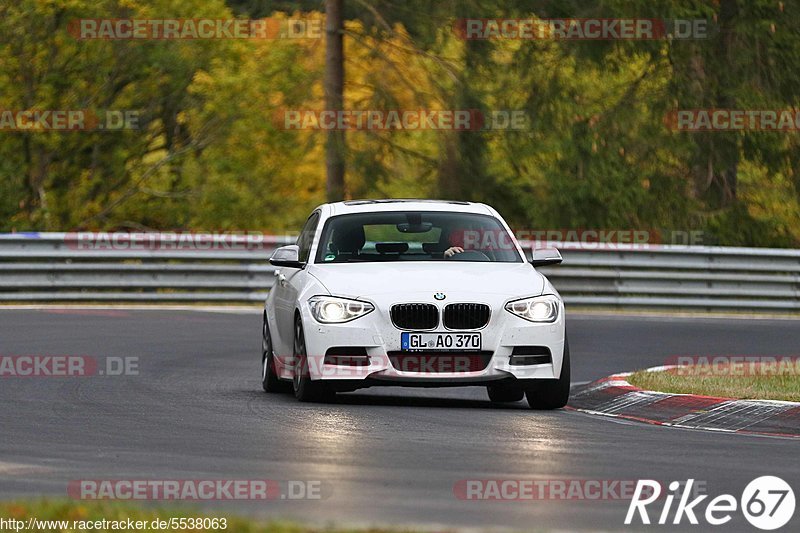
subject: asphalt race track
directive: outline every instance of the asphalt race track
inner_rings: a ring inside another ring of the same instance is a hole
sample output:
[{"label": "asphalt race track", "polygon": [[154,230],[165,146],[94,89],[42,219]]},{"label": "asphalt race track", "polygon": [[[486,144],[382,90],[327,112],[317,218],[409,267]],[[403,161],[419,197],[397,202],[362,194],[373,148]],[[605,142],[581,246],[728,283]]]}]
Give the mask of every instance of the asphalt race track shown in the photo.
[{"label": "asphalt race track", "polygon": [[[701,480],[712,497],[727,492],[738,498],[748,481],[763,475],[778,475],[800,490],[800,444],[797,440],[664,428],[586,415],[575,411],[533,412],[522,402],[505,407],[491,406],[482,388],[444,389],[377,388],[341,395],[334,405],[300,404],[291,396],[263,394],[259,381],[259,314],[160,311],[37,311],[1,310],[0,315],[0,355],[61,354],[139,358],[139,376],[62,378],[0,378],[0,499],[43,494],[65,497],[70,479],[231,479],[322,480],[327,491],[325,499],[308,501],[222,502],[206,504],[205,512],[220,510],[269,518],[287,517],[322,524],[393,524],[474,528],[500,527],[526,531],[534,529],[621,529],[629,501],[463,501],[454,496],[454,483],[466,479],[518,479]],[[799,355],[800,321],[571,315],[569,325],[574,383],[621,371],[659,365],[670,355]],[[755,530],[737,513],[724,529]],[[674,526],[637,526],[637,530],[672,530]],[[787,528],[797,530],[799,510]],[[657,520],[661,505],[650,513]]]}]

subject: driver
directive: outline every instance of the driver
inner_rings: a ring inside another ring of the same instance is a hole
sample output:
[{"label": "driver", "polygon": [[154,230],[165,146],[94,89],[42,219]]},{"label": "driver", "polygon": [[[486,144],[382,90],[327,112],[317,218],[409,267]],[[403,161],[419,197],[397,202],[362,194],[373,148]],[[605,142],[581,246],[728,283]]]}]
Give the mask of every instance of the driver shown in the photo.
[{"label": "driver", "polygon": [[492,260],[486,254],[487,252],[491,254],[491,248],[485,249],[481,246],[479,237],[487,230],[479,226],[473,226],[464,228],[453,228],[448,233],[447,243],[449,246],[443,253],[444,259],[450,259],[457,255],[467,251],[474,252],[485,258],[485,260]]},{"label": "driver", "polygon": [[443,254],[445,258],[449,258],[452,257],[457,254],[465,252],[463,248],[458,246],[453,246],[445,250]]},{"label": "driver", "polygon": [[451,245],[443,253],[443,257],[446,259],[450,258],[457,254],[463,253],[465,250],[463,246],[464,242],[464,228],[451,228],[447,235],[447,243]]}]

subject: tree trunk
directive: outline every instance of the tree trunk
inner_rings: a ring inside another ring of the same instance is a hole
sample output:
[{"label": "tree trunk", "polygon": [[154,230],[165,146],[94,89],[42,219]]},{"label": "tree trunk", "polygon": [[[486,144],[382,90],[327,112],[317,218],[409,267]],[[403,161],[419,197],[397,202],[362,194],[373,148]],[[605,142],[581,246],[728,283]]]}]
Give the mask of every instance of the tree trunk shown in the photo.
[{"label": "tree trunk", "polygon": [[[741,71],[739,67],[734,71],[731,67],[736,61],[736,33],[735,25],[739,15],[737,0],[721,0],[719,10],[720,33],[717,48],[718,58],[721,63],[717,65],[720,67],[717,100],[717,107],[731,109],[736,108],[738,103],[732,89],[736,84],[736,77]],[[734,132],[725,132],[719,135],[718,151],[719,167],[718,171],[719,177],[720,201],[723,206],[729,205],[736,202],[739,156],[738,135]]]},{"label": "tree trunk", "polygon": [[[326,109],[336,111],[342,110],[344,105],[343,98],[344,80],[343,35],[343,0],[326,0],[326,58],[324,88],[325,92]],[[344,183],[345,165],[345,131],[333,128],[327,132],[326,147],[326,184],[328,202],[344,200],[345,191]]]}]

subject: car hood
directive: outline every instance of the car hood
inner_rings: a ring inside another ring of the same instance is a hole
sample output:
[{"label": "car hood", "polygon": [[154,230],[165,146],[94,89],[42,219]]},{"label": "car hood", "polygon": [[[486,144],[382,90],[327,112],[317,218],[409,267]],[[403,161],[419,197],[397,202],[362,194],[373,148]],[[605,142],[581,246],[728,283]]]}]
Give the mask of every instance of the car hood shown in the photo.
[{"label": "car hood", "polygon": [[309,273],[319,280],[332,295],[355,298],[369,298],[375,296],[394,294],[401,295],[446,293],[450,295],[489,294],[506,298],[542,294],[545,279],[529,263],[499,263],[455,262],[410,262],[310,265]]}]

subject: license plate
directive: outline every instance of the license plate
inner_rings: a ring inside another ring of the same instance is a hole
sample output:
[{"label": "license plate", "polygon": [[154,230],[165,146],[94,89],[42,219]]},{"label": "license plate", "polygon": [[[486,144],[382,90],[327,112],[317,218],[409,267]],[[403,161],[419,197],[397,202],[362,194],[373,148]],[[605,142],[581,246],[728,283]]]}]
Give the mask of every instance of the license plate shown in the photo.
[{"label": "license plate", "polygon": [[450,351],[454,350],[467,351],[480,351],[482,347],[481,333],[419,333],[403,332],[401,335],[401,351]]}]

